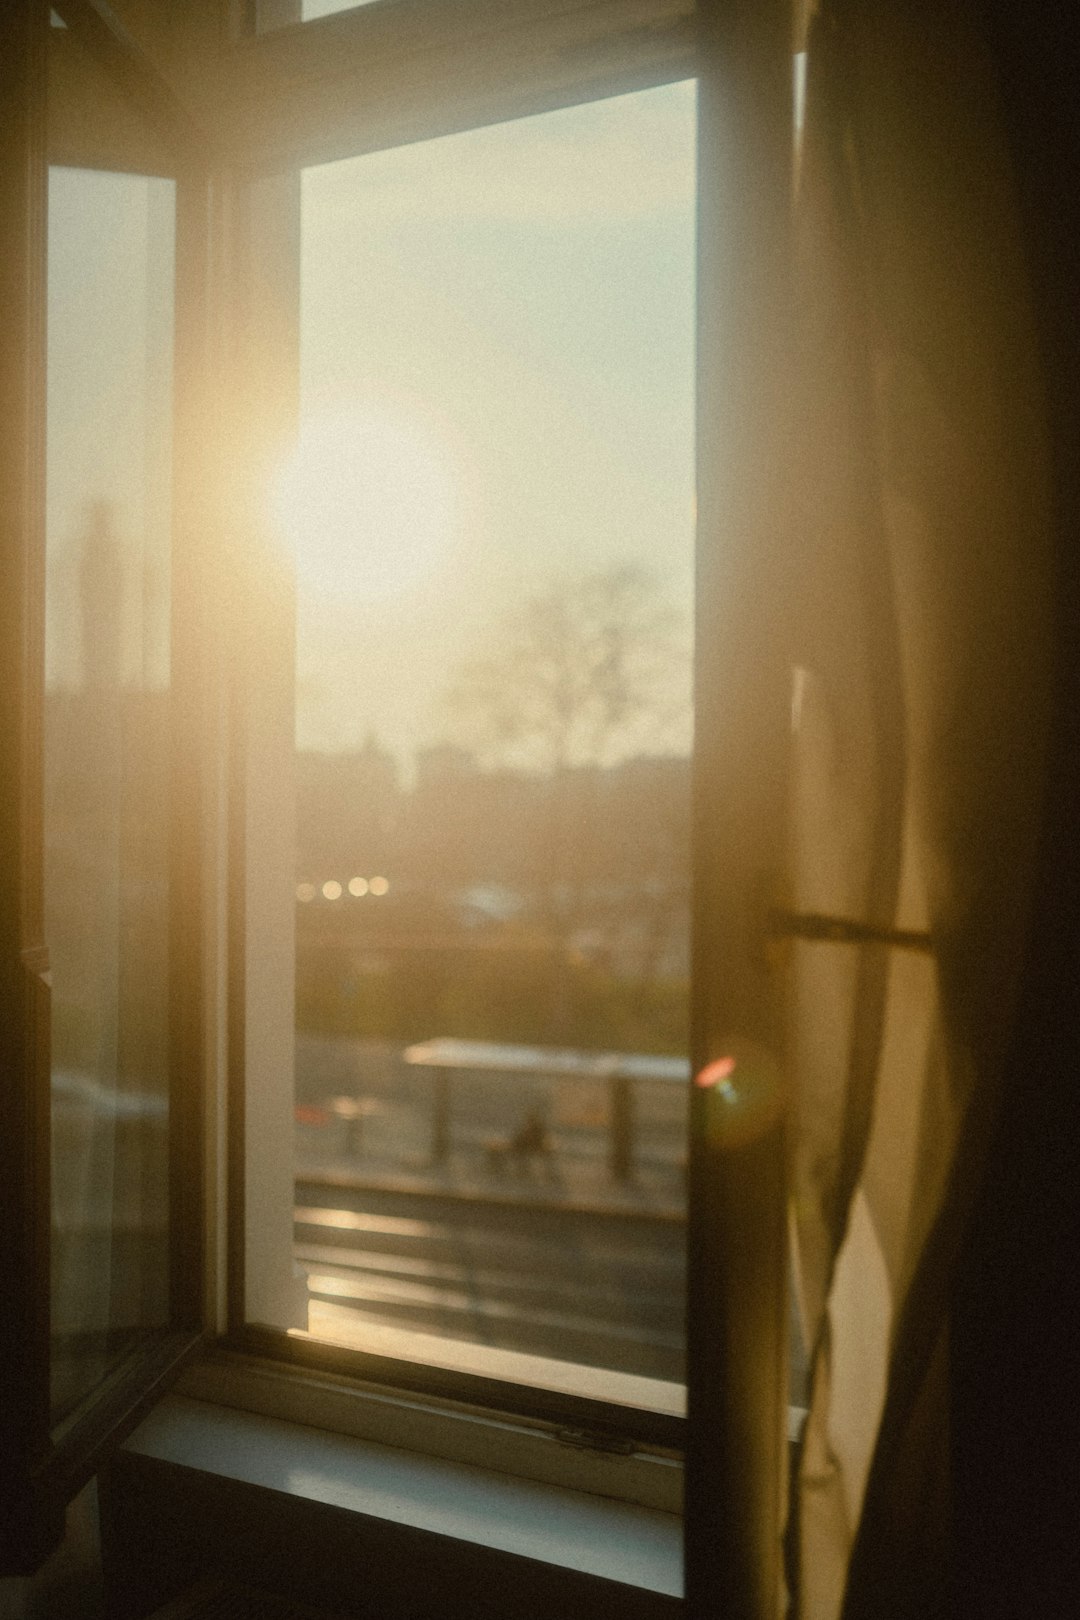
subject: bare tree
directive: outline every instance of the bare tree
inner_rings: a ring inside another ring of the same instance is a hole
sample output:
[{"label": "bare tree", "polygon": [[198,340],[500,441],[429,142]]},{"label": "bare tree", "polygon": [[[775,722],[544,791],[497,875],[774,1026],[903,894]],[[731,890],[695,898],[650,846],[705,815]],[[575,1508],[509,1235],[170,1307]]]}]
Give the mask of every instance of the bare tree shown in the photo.
[{"label": "bare tree", "polygon": [[575,578],[556,580],[528,599],[499,626],[497,644],[490,652],[464,665],[451,689],[448,702],[460,734],[486,762],[556,775],[576,766],[605,766],[634,753],[676,751],[685,744],[689,711],[688,659],[682,617],[667,604],[654,575],[638,565],[621,564]]},{"label": "bare tree", "polygon": [[[670,607],[655,576],[641,566],[622,564],[576,577],[557,579],[527,599],[499,625],[491,650],[463,665],[447,697],[458,736],[489,766],[524,771],[544,784],[544,811],[533,854],[533,910],[552,944],[557,965],[551,1011],[552,1033],[558,1035],[568,1023],[572,950],[585,923],[594,927],[599,915],[595,891],[600,861],[606,768],[644,754],[679,754],[688,749],[690,709],[688,645],[683,617]],[[644,889],[637,908],[670,909],[664,895],[644,900]]]}]

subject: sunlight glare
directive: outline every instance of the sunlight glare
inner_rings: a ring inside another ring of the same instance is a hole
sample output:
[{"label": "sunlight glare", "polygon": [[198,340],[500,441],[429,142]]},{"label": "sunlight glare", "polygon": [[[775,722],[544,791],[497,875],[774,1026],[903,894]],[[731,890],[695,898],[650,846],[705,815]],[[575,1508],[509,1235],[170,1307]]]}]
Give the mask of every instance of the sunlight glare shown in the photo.
[{"label": "sunlight glare", "polygon": [[453,485],[440,447],[416,420],[369,407],[351,412],[310,417],[301,427],[295,447],[274,482],[271,507],[277,530],[292,554],[300,586],[322,597],[374,602],[401,595],[431,577],[449,541],[453,525]]}]

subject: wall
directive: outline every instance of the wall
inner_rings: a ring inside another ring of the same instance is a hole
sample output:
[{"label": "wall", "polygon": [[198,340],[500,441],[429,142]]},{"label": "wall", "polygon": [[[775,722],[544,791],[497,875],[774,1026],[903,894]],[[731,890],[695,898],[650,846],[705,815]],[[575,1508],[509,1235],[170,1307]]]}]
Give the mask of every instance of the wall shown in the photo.
[{"label": "wall", "polygon": [[0,1578],[0,1620],[104,1620],[105,1613],[101,1570],[97,1488],[97,1480],[92,1480],[68,1508],[66,1540],[33,1577]]}]

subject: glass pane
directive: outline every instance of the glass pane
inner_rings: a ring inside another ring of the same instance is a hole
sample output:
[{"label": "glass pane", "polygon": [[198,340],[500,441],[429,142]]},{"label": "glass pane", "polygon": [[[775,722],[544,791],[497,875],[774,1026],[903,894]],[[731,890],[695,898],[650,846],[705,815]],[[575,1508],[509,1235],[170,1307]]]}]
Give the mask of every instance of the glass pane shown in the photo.
[{"label": "glass pane", "polygon": [[167,838],[170,645],[170,500],[175,186],[168,179],[53,165],[49,178],[45,777],[45,904],[52,977],[53,1218],[53,1405],[57,1419],[94,1388],[126,1351],[167,1322],[168,928]]},{"label": "glass pane", "polygon": [[[299,195],[299,433],[272,480],[267,522],[295,577],[295,731],[251,798],[289,825],[284,783],[295,776],[296,868],[274,879],[295,892],[295,981],[262,996],[268,1017],[295,996],[295,1248],[304,1309],[271,1301],[266,1220],[248,1218],[248,1313],[359,1348],[566,1388],[572,1369],[604,1369],[604,1394],[675,1409],[683,1370],[685,1124],[688,1083],[689,875],[694,418],[694,85],[680,84],[305,171]],[[248,1076],[249,1200],[264,1189],[272,1131],[261,1126],[273,1052]],[[260,895],[270,881],[266,839],[248,879]]]}]

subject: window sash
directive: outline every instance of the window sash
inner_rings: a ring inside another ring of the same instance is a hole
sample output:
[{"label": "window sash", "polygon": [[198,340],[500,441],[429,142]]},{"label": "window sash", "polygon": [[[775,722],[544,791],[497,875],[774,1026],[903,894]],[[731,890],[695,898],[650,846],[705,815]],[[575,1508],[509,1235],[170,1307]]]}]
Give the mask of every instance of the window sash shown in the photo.
[{"label": "window sash", "polygon": [[180,722],[171,739],[172,808],[169,830],[169,1319],[167,1327],[120,1365],[55,1429],[50,1408],[50,988],[43,910],[44,535],[46,368],[45,336],[47,187],[49,159],[90,167],[108,161],[141,170],[148,152],[131,130],[103,148],[101,122],[90,116],[80,146],[78,120],[65,122],[59,152],[50,152],[47,136],[48,62],[53,33],[48,9],[28,0],[0,11],[0,91],[19,116],[4,120],[0,151],[0,233],[4,279],[0,395],[5,400],[0,496],[5,544],[0,554],[5,703],[0,741],[0,969],[3,1003],[0,1079],[7,1127],[0,1139],[0,1207],[9,1259],[0,1282],[0,1340],[7,1377],[0,1417],[0,1574],[32,1571],[62,1534],[65,1505],[202,1341],[203,1312],[201,1260],[203,1151],[199,904],[202,814],[194,758],[203,676],[196,651],[201,638],[192,538],[200,533],[192,492],[200,487],[196,394],[205,388],[204,317],[207,178],[166,89],[85,0],[58,0],[67,42],[78,42],[112,81],[122,99],[160,132],[152,170],[168,149],[177,188],[175,427],[172,589],[173,694]]},{"label": "window sash", "polygon": [[[782,530],[785,493],[779,403],[783,395],[783,282],[791,156],[791,76],[786,5],[778,0],[748,23],[720,4],[697,8],[707,50],[700,61],[685,7],[649,11],[657,31],[637,31],[630,66],[618,42],[631,11],[624,7],[537,7],[476,44],[475,55],[448,30],[438,49],[363,61],[362,54],[398,8],[376,6],[243,43],[237,104],[221,138],[244,162],[246,173],[299,167],[697,73],[706,90],[700,130],[699,389],[699,738],[695,780],[695,1067],[721,1054],[731,1033],[775,1041],[777,1006],[762,938],[770,884],[781,863],[787,705],[786,664],[769,611],[782,548],[770,546],[765,564],[754,544]],[[692,1121],[689,1245],[691,1316],[689,1398],[702,1438],[692,1462],[698,1482],[694,1536],[704,1549],[721,1535],[722,1504],[746,1486],[755,1502],[754,1533],[768,1538],[783,1443],[782,1396],[775,1436],[761,1432],[767,1401],[782,1388],[786,1327],[782,1189],[774,1218],[761,1223],[726,1207],[732,1232],[716,1235],[716,1163],[706,1147],[703,1108]],[[242,1283],[233,1264],[229,1341],[234,1348],[494,1407],[551,1417],[560,1400],[527,1388],[364,1355],[244,1324]],[[684,1420],[600,1404],[565,1410],[583,1420],[678,1447],[688,1434]],[[765,1279],[728,1352],[721,1329],[746,1306],[746,1289],[759,1287],[741,1264],[717,1281],[715,1261],[745,1247]],[[738,1578],[759,1585],[775,1578],[775,1560],[736,1547],[725,1533]],[[730,625],[731,549],[739,598],[759,605],[719,649],[715,625]],[[232,1230],[242,1218],[242,1147],[232,1143]],[[762,481],[751,430],[774,446],[776,480]],[[779,1131],[766,1147],[771,1188],[783,1189]],[[709,1479],[718,1445],[734,1437],[720,1475]],[[233,1126],[242,1122],[241,1079],[233,1074]],[[726,855],[718,860],[717,808],[730,836]],[[748,786],[737,807],[726,787],[734,777]],[[753,1403],[753,1446],[739,1404]],[[717,1557],[708,1553],[709,1580],[717,1579]],[[243,983],[234,957],[232,983]]]},{"label": "window sash", "polygon": [[212,102],[216,148],[226,166],[260,170],[302,167],[691,77],[697,72],[693,0],[451,0],[386,0],[358,10],[258,35],[239,28]]},{"label": "window sash", "polygon": [[[247,1138],[268,1142],[257,1095],[261,1053],[269,1063],[293,1035],[280,1024],[280,997],[266,991],[269,953],[257,945],[274,925],[293,928],[292,882],[286,888],[288,915],[259,891],[257,872],[272,863],[282,832],[280,815],[261,806],[265,747],[281,747],[281,723],[271,710],[285,702],[283,669],[292,682],[291,604],[283,601],[280,582],[260,554],[259,524],[242,501],[234,537],[242,554],[243,583],[237,596],[248,621],[235,639],[229,788],[229,867],[238,876],[231,893],[228,978],[230,982],[228,1252],[225,1348],[406,1391],[588,1430],[597,1435],[616,1433],[675,1452],[683,1448],[686,1419],[670,1410],[633,1407],[589,1393],[575,1394],[354,1350],[248,1320],[249,1283],[253,1281]],[[225,257],[232,268],[226,300],[235,368],[230,383],[234,402],[230,442],[248,468],[243,481],[255,488],[270,445],[281,443],[294,427],[299,388],[299,178],[293,170],[277,175],[232,175],[229,194],[230,241]],[[282,1227],[272,1201],[258,1206],[255,1272],[272,1224]],[[261,1027],[260,1007],[279,1025],[271,1034]],[[582,1385],[602,1382],[603,1369],[588,1369]],[[620,86],[617,63],[603,93]],[[291,1206],[289,1231],[279,1242],[291,1259]],[[287,747],[294,747],[291,706],[287,717]],[[258,269],[258,291],[251,292],[253,267]],[[515,103],[516,116],[528,111]]]},{"label": "window sash", "polygon": [[[218,226],[229,210],[228,190],[259,170],[287,169],[700,73],[692,7],[685,3],[539,4],[518,7],[476,2],[435,16],[436,0],[401,0],[254,39],[222,36],[191,68],[191,98],[214,154]],[[6,1138],[0,1192],[12,1237],[5,1362],[19,1387],[4,1405],[3,1454],[16,1463],[3,1484],[31,1504],[47,1538],[64,1493],[112,1443],[107,1436],[91,1448],[83,1434],[62,1465],[50,1464],[38,1362],[47,1230],[40,1171],[47,1162],[47,1087],[32,1052],[43,1020],[44,968],[33,900],[35,859],[33,671],[34,544],[40,548],[43,243],[43,58],[48,9],[27,0],[0,13],[0,89],[16,113],[0,133],[0,222],[5,315],[0,362],[6,429],[0,456],[0,533],[15,540],[0,556],[5,690],[17,700],[4,706],[0,810],[4,873],[0,889],[0,951],[3,955],[3,1084],[14,1131]],[[701,365],[707,388],[699,440],[703,456],[714,455],[721,426],[751,402],[750,422],[779,418],[775,372],[762,382],[754,351],[784,298],[774,272],[785,247],[774,204],[784,205],[791,130],[783,126],[789,74],[782,3],[766,4],[748,21],[745,9],[711,1],[696,8],[708,23],[703,49],[711,71],[725,53],[727,112],[715,101],[701,139],[712,219],[731,207],[734,230],[706,234],[699,297],[727,308],[723,321],[702,318]],[[721,1519],[731,1520],[729,1483],[741,1493],[743,1452],[730,1447],[727,1468],[716,1474],[714,1441],[760,1433],[759,1413],[738,1414],[739,1378],[700,1435],[691,1486],[698,1505],[690,1540],[713,1541],[729,1562],[709,1590],[716,1604],[757,1587],[758,1550],[749,1535],[776,1530],[755,1493],[742,1548],[728,1548]],[[185,1150],[176,1162],[177,1196],[190,1196],[192,1219],[178,1253],[176,1305],[184,1347],[196,1342],[205,1298],[216,1292],[217,1274],[203,1266],[196,1212],[206,1169],[198,1143],[202,1120],[196,1080],[205,1060],[194,1038],[185,1047]],[[189,1016],[199,1025],[198,997],[211,970],[200,958],[207,917],[216,910],[221,851],[196,859],[196,847],[217,809],[191,803],[182,837],[195,874],[182,911]],[[775,534],[776,507],[755,478],[754,457],[735,457],[704,493],[700,515],[708,531],[737,529],[743,553],[756,536]],[[211,549],[223,533],[222,511],[204,497],[206,462],[191,448],[177,490],[188,541]],[[191,255],[181,254],[194,293],[206,286],[209,206],[205,172],[193,159],[188,186]],[[704,1416],[723,1387],[724,1367],[702,1342],[691,1358],[691,1407]],[[714,837],[712,809],[733,772],[716,764],[698,771],[698,838]],[[397,19],[427,15],[434,33],[413,38],[424,49],[372,48],[396,11]],[[214,699],[199,688],[184,748],[200,754],[221,718]],[[757,869],[739,879],[747,904],[726,910],[744,948],[754,955],[762,934],[749,893]],[[175,103],[125,47],[123,73],[161,107]],[[188,383],[183,420],[205,424],[212,414],[203,376]],[[691,1226],[709,1211],[702,1192],[711,1170],[694,1141]],[[701,623],[711,633],[724,601],[714,568],[700,602]],[[123,1424],[168,1376],[161,1368],[122,1398]],[[697,1057],[703,1060],[720,1030],[724,1007],[715,1006],[700,1025]],[[699,1300],[714,1283],[700,1243],[690,1257]],[[103,20],[88,0],[70,0],[59,9],[99,30]],[[206,638],[193,589],[185,595],[186,635]],[[750,1459],[757,1482],[779,1476],[766,1444]],[[771,812],[754,844],[770,866],[777,852]],[[702,938],[718,925],[709,891],[697,895]],[[762,656],[743,624],[738,637],[750,664]],[[242,983],[230,981],[232,1017],[242,1022]],[[774,209],[757,210],[754,186],[763,181]],[[229,253],[226,234],[217,233],[215,269]],[[729,147],[719,167],[714,148],[726,127]],[[196,370],[203,336],[186,349]],[[184,71],[170,76],[186,96]],[[217,6],[205,0],[200,27]]]}]

